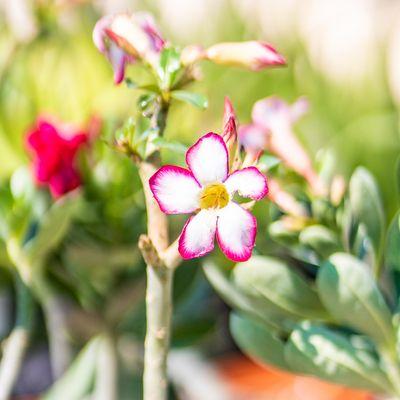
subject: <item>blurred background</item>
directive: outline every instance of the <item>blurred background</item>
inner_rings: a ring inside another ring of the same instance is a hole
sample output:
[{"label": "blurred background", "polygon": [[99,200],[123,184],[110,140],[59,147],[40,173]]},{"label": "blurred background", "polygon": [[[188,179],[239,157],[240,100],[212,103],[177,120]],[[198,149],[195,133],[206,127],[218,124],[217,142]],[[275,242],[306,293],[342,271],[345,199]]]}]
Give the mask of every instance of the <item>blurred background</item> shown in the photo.
[{"label": "blurred background", "polygon": [[[376,177],[382,192],[389,220],[396,209],[397,159],[400,148],[398,110],[400,100],[400,2],[393,0],[193,0],[122,0],[92,1],[0,0],[0,180],[8,180],[15,170],[29,161],[23,138],[39,114],[51,114],[65,121],[85,125],[94,117],[101,117],[105,129],[111,130],[132,113],[136,97],[125,85],[114,86],[110,65],[94,46],[92,40],[92,28],[101,15],[115,12],[145,10],[153,13],[165,37],[180,46],[196,43],[206,46],[217,42],[259,39],[270,42],[287,58],[288,67],[255,73],[233,68],[227,69],[204,61],[202,81],[195,84],[195,89],[209,97],[209,108],[203,112],[186,105],[172,108],[166,135],[189,144],[202,133],[212,130],[220,130],[224,96],[229,96],[237,110],[240,123],[249,123],[252,105],[258,99],[275,94],[291,102],[300,96],[307,96],[312,108],[296,127],[300,139],[316,160],[322,149],[332,149],[336,157],[336,171],[347,177],[357,165],[365,165]],[[246,360],[226,357],[226,352],[234,350],[226,328],[226,321],[222,318],[207,336],[205,346],[214,357],[223,359],[219,365],[228,380],[239,385],[241,377],[249,376],[246,387],[261,388],[261,397],[243,392],[243,398],[289,398],[288,393],[278,394],[280,388],[297,387],[298,399],[328,399],[328,389],[314,382],[312,392],[307,392],[304,381],[294,381],[292,377],[273,378],[275,397],[266,397],[267,376]],[[215,320],[215,315],[225,308],[217,299],[201,276],[201,284],[196,285],[197,291],[182,309],[182,313],[193,312],[192,303],[204,302],[203,307],[213,306],[202,314],[206,320]],[[39,392],[50,384],[52,378],[38,377],[27,364],[17,390],[21,393]],[[104,165],[95,171],[100,175],[114,175],[116,186],[121,176],[117,170],[104,170]],[[185,365],[193,354],[178,353],[174,355]],[[143,225],[141,216],[135,232],[128,232],[129,238],[135,238]],[[109,209],[106,214],[121,220],[125,218]],[[183,343],[189,334],[182,326],[181,336]],[[134,66],[128,69],[127,76],[133,77],[136,71]],[[177,368],[176,375],[181,380],[185,372]],[[336,391],[335,398],[350,398]],[[132,186],[137,177],[132,176]],[[224,399],[220,397],[198,397]]]}]

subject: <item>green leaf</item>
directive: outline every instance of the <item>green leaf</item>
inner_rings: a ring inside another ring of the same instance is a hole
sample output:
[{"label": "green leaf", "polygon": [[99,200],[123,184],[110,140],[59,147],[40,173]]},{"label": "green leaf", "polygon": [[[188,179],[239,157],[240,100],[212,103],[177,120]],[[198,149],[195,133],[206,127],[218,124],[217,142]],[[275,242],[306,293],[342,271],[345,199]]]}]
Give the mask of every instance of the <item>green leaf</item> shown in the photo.
[{"label": "green leaf", "polygon": [[96,337],[87,344],[63,376],[57,381],[55,383],[43,397],[43,400],[58,400],[62,399],[75,400],[81,400],[87,396],[88,396],[93,385],[94,378],[101,340],[99,337]]},{"label": "green leaf", "polygon": [[232,282],[231,271],[208,260],[203,265],[203,270],[207,278],[216,291],[228,305],[237,310],[261,320],[263,322],[276,329],[285,331],[291,327],[293,322],[289,320],[285,320],[281,315],[271,311],[264,300],[245,293]]},{"label": "green leaf", "polygon": [[208,101],[207,97],[199,93],[195,93],[181,90],[171,91],[171,97],[177,100],[179,100],[190,104],[201,109],[206,109],[208,106]]},{"label": "green leaf", "polygon": [[27,255],[32,260],[43,260],[49,253],[57,248],[69,229],[71,223],[73,218],[77,213],[81,207],[81,197],[75,193],[71,193],[64,196],[53,204],[43,217],[41,221],[36,234],[27,244]]},{"label": "green leaf", "polygon": [[325,318],[327,315],[316,293],[300,275],[287,265],[281,261],[270,257],[258,256],[254,256],[247,261],[239,264],[235,268],[233,273],[235,283],[246,293],[263,299],[269,304],[271,308],[284,315],[301,318]]},{"label": "green leaf", "polygon": [[278,220],[268,225],[268,231],[271,238],[275,241],[285,246],[295,245],[298,241],[298,231],[288,228],[284,221]]},{"label": "green leaf", "polygon": [[400,271],[400,211],[396,213],[396,214],[392,221],[388,230],[386,245],[385,262],[388,268],[393,271]]},{"label": "green leaf", "polygon": [[362,224],[365,226],[367,234],[371,240],[375,253],[375,258],[379,257],[381,247],[383,239],[385,220],[383,208],[378,188],[375,180],[371,174],[364,168],[360,167],[356,169],[351,178],[349,187],[350,201],[350,205],[352,213],[358,224]]},{"label": "green leaf", "polygon": [[276,167],[281,164],[281,160],[278,158],[269,154],[264,154],[260,157],[259,162],[260,165],[261,163],[261,168],[263,168],[267,171],[270,171]]},{"label": "green leaf", "polygon": [[308,323],[304,323],[293,331],[285,348],[285,358],[289,366],[294,370],[300,373],[312,375],[322,379],[346,386],[368,390],[376,392],[387,392],[390,385],[385,375],[380,368],[379,362],[370,351],[355,348],[347,337],[341,334],[332,331],[322,326],[312,325]]},{"label": "green leaf", "polygon": [[324,263],[317,276],[317,287],[321,298],[325,306],[337,320],[375,339],[378,343],[393,346],[395,342],[395,335],[391,320],[392,318],[391,313],[366,264],[351,255],[343,253],[336,253],[329,258],[329,262]]},{"label": "green leaf", "polygon": [[307,245],[323,257],[327,257],[333,253],[339,251],[341,247],[338,238],[334,232],[322,225],[314,225],[307,227],[301,231],[299,238],[300,244]]},{"label": "green leaf", "polygon": [[175,48],[165,48],[161,53],[158,71],[158,74],[161,80],[161,85],[164,90],[167,90],[172,87],[174,83],[178,73],[181,67],[180,56],[180,52]]},{"label": "green leaf", "polygon": [[284,358],[284,343],[277,337],[264,325],[240,314],[232,313],[230,315],[230,331],[235,341],[243,352],[256,361],[256,362],[267,365],[272,365],[281,369],[288,370],[289,367]]},{"label": "green leaf", "polygon": [[177,141],[170,141],[166,139],[163,137],[157,137],[151,142],[160,149],[167,149],[175,152],[184,154],[187,150],[187,146]]}]

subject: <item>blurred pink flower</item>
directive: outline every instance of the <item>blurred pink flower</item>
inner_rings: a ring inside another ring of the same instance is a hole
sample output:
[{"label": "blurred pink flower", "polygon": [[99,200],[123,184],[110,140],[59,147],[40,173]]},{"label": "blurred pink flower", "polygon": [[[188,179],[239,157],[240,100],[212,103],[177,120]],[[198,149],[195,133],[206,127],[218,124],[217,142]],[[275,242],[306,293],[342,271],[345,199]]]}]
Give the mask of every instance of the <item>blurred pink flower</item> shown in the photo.
[{"label": "blurred pink flower", "polygon": [[48,119],[40,118],[36,121],[36,126],[27,134],[26,141],[28,148],[33,155],[33,170],[35,178],[38,184],[48,186],[54,198],[58,198],[81,185],[81,178],[76,165],[76,157],[79,149],[86,143],[88,138],[87,134],[81,131],[74,130],[69,127],[58,125]]},{"label": "blurred pink flower", "polygon": [[286,64],[284,57],[280,54],[268,43],[257,41],[248,41],[244,42],[228,42],[215,44],[206,50],[206,55],[208,59],[218,64],[233,65],[247,68],[256,71],[269,67],[276,66],[281,66]]},{"label": "blurred pink flower", "polygon": [[283,190],[278,181],[274,179],[269,178],[268,184],[269,188],[268,196],[270,200],[276,204],[280,209],[291,215],[304,217],[308,214],[305,209],[292,195],[287,192]]},{"label": "blurred pink flower", "polygon": [[187,214],[197,212],[194,216],[190,217],[186,223],[179,238],[179,251],[184,260],[202,256],[213,250],[215,236],[223,253],[230,259],[234,261],[245,261],[250,257],[255,243],[257,224],[255,217],[231,199],[237,191],[241,196],[257,200],[262,199],[268,192],[266,177],[255,167],[243,168],[230,174],[228,164],[228,150],[224,141],[220,135],[213,133],[208,133],[199,139],[186,153],[186,161],[189,169],[169,165],[161,167],[151,178],[149,182],[152,192],[162,211],[167,214]]},{"label": "blurred pink flower", "polygon": [[294,104],[290,105],[278,97],[273,96],[258,101],[254,104],[252,112],[253,123],[249,125],[242,127],[239,132],[241,142],[246,150],[256,150],[267,149],[272,153],[278,156],[287,166],[306,179],[315,195],[325,195],[325,188],[321,180],[313,168],[311,160],[293,131],[292,125],[308,110],[308,102],[303,98],[298,99]]},{"label": "blurred pink flower", "polygon": [[155,24],[153,17],[147,13],[142,12],[130,14],[124,13],[104,16],[96,24],[93,31],[93,40],[96,46],[109,60],[112,65],[114,72],[114,81],[117,85],[124,80],[126,64],[134,62],[139,59],[151,64],[153,64],[164,47],[165,42]]}]

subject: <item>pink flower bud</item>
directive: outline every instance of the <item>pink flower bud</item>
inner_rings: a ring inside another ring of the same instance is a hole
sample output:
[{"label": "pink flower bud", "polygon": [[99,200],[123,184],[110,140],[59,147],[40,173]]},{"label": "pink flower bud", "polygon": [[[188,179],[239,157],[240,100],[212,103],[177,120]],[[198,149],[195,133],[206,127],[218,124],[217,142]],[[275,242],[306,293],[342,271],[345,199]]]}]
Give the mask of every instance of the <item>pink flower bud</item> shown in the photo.
[{"label": "pink flower bud", "polygon": [[222,136],[227,147],[229,155],[229,165],[232,167],[239,154],[238,137],[237,133],[236,118],[235,112],[232,104],[229,98],[225,97],[224,105],[223,126],[223,131]]},{"label": "pink flower bud", "polygon": [[218,64],[240,66],[256,71],[273,66],[280,66],[286,64],[285,59],[270,45],[264,42],[256,41],[249,41],[245,42],[230,42],[220,43],[212,46],[205,51],[208,59]]},{"label": "pink flower bud", "polygon": [[189,45],[184,48],[181,53],[181,62],[183,66],[188,66],[192,65],[201,60],[204,59],[206,55],[204,50],[201,46],[197,45]]},{"label": "pink flower bud", "polygon": [[152,15],[145,13],[138,13],[134,14],[123,14],[109,15],[102,18],[96,23],[93,32],[93,41],[96,46],[108,59],[113,66],[114,74],[114,81],[117,85],[124,79],[126,64],[135,62],[138,59],[150,63],[154,62],[165,45],[164,41],[156,27]]}]

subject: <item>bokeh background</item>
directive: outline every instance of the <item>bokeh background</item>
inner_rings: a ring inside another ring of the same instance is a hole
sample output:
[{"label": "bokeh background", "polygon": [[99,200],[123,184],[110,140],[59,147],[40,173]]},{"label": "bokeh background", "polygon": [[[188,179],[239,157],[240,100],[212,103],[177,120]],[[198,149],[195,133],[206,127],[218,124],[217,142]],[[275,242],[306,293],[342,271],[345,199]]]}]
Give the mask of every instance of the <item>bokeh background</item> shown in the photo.
[{"label": "bokeh background", "polygon": [[[196,43],[206,46],[220,41],[238,41],[256,38],[271,42],[287,59],[288,67],[255,73],[235,68],[229,69],[203,62],[203,79],[193,88],[209,97],[209,108],[203,112],[185,104],[172,108],[166,135],[189,144],[202,133],[220,129],[224,97],[229,96],[236,107],[241,124],[250,121],[251,107],[256,100],[274,94],[291,101],[306,95],[311,105],[310,111],[295,128],[299,136],[316,161],[323,150],[331,149],[335,155],[336,171],[347,177],[357,165],[366,165],[375,176],[382,191],[388,220],[395,211],[397,199],[399,140],[398,108],[400,104],[400,2],[393,0],[177,0],[122,0],[92,1],[0,0],[0,179],[7,179],[16,168],[29,162],[23,139],[27,130],[39,114],[51,114],[65,121],[86,125],[91,118],[98,116],[112,129],[131,114],[135,103],[135,95],[123,85],[114,86],[110,65],[92,44],[92,28],[102,14],[123,11],[148,10],[154,14],[165,37],[180,46]],[[215,344],[227,332],[223,330],[212,338]],[[126,75],[133,77],[138,70],[132,65]],[[98,173],[111,174],[100,169]]]},{"label": "bokeh background", "polygon": [[[63,119],[78,122],[86,121],[92,114],[100,114],[106,118],[122,118],[128,115],[133,102],[128,89],[113,86],[109,64],[92,44],[91,32],[97,17],[105,13],[132,10],[149,10],[154,13],[166,38],[180,45],[195,43],[207,45],[220,41],[256,38],[271,41],[287,58],[289,67],[255,74],[204,63],[204,79],[197,88],[208,95],[211,107],[204,113],[186,106],[172,112],[168,136],[180,138],[188,143],[202,132],[219,128],[224,95],[229,95],[236,107],[241,121],[248,122],[251,107],[255,100],[273,94],[292,100],[301,95],[307,96],[312,106],[311,111],[298,127],[298,132],[307,148],[315,154],[322,148],[333,148],[337,157],[337,169],[346,174],[358,164],[365,164],[378,178],[387,205],[393,212],[393,188],[396,180],[394,172],[399,146],[397,106],[400,101],[400,81],[398,70],[400,51],[400,3],[390,0],[339,0],[334,2],[313,0],[182,0],[52,1],[2,0],[1,5],[1,43],[0,120],[1,175],[6,175],[27,158],[20,139],[39,111],[54,114]],[[134,67],[127,75],[134,75]]]}]

